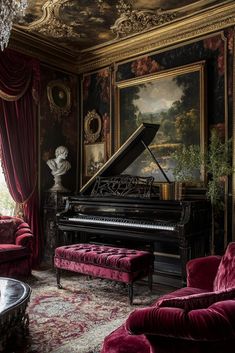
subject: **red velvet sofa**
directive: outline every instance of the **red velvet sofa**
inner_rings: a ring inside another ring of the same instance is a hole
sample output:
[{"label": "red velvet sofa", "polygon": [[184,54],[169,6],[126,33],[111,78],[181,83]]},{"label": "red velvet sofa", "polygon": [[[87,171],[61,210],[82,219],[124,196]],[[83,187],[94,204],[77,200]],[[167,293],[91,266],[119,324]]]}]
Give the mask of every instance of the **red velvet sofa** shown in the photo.
[{"label": "red velvet sofa", "polygon": [[187,267],[187,287],[179,289],[158,299],[152,306],[144,308],[138,308],[131,313],[124,324],[105,338],[101,353],[222,353],[235,353],[235,243],[230,243],[223,257],[217,256],[211,256],[194,259],[188,262]]},{"label": "red velvet sofa", "polygon": [[32,255],[33,235],[28,224],[21,219],[16,217],[4,216],[0,216],[0,276],[4,276],[16,278],[25,277],[31,273]]}]

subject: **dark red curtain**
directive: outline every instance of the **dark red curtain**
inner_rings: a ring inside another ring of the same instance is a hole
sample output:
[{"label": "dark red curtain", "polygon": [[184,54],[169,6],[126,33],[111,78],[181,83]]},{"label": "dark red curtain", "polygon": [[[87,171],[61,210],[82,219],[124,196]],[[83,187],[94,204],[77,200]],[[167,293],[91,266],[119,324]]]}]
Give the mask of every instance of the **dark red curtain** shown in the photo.
[{"label": "dark red curtain", "polygon": [[43,239],[41,229],[39,213],[37,170],[37,109],[36,104],[39,91],[39,62],[8,49],[0,54],[0,144],[2,165],[8,187],[13,199],[23,207],[24,217],[25,221],[29,223],[34,235],[34,249],[33,262],[35,268],[40,262],[42,257],[43,247]]}]

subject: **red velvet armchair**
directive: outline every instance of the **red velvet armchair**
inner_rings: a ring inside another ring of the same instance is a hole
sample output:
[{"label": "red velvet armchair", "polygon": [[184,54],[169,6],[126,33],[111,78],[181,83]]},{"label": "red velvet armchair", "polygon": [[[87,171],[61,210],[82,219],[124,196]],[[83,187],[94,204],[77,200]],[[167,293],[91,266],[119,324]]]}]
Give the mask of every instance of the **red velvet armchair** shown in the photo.
[{"label": "red velvet armchair", "polygon": [[223,257],[215,256],[194,259],[188,262],[187,267],[187,287],[175,291],[160,298],[150,307],[136,309],[129,316],[124,324],[105,338],[101,353],[207,353],[211,352],[216,353],[235,353],[235,243],[230,243]]},{"label": "red velvet armchair", "polygon": [[31,273],[32,255],[33,235],[28,224],[21,219],[16,217],[4,216],[0,216],[0,276],[4,276],[16,278],[28,276]]}]

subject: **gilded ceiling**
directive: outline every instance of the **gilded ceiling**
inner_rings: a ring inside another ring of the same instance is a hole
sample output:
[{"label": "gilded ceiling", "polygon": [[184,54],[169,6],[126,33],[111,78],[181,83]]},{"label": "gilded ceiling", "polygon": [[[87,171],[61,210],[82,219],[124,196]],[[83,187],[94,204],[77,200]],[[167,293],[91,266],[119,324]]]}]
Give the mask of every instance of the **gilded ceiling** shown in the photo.
[{"label": "gilded ceiling", "polygon": [[19,30],[53,43],[76,53],[88,50],[94,47],[107,45],[137,33],[143,32],[166,24],[205,10],[210,7],[215,7],[230,1],[214,0],[134,0],[28,0],[29,4],[25,17],[19,21],[16,26]]}]

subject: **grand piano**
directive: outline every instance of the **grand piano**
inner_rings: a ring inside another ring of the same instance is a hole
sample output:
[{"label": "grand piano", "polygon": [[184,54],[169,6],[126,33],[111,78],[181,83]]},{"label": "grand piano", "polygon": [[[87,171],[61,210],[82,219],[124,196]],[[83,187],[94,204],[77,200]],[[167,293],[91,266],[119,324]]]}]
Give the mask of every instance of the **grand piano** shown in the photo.
[{"label": "grand piano", "polygon": [[57,215],[57,244],[60,245],[67,242],[75,242],[84,241],[143,249],[148,249],[155,254],[154,275],[154,281],[178,286],[186,281],[186,262],[192,258],[203,256],[208,253],[210,228],[210,209],[209,204],[205,199],[161,200],[160,186],[155,183],[153,176],[141,176],[126,175],[124,172],[146,149],[165,179],[166,184],[171,184],[166,174],[148,146],[156,135],[159,125],[143,123],[104,165],[81,189],[78,195],[67,197],[65,209]]}]

